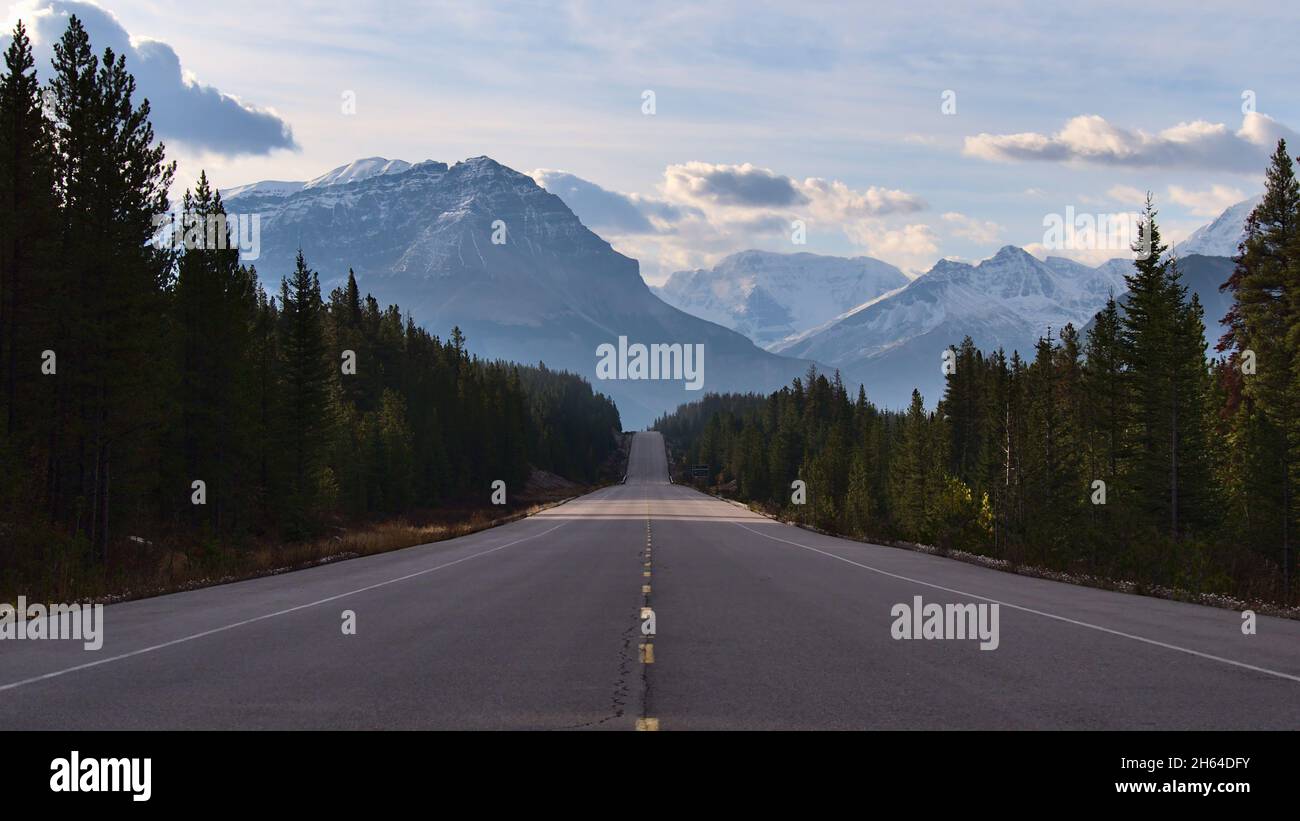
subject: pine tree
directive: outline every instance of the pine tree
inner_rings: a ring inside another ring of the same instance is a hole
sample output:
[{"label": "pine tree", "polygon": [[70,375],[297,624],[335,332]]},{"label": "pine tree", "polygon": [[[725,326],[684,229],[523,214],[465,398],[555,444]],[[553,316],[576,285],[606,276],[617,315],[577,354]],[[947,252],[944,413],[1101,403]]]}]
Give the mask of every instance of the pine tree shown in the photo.
[{"label": "pine tree", "polygon": [[[1235,299],[1224,321],[1229,327],[1218,348],[1232,352],[1232,364],[1242,375],[1230,384],[1240,394],[1230,398],[1234,408],[1234,438],[1249,451],[1241,457],[1273,478],[1254,489],[1255,514],[1250,538],[1265,540],[1264,551],[1278,551],[1287,596],[1292,572],[1291,546],[1297,517],[1295,498],[1300,486],[1300,376],[1296,363],[1300,350],[1300,227],[1300,188],[1285,141],[1280,139],[1267,170],[1264,195],[1248,219],[1233,274],[1223,286]],[[1254,479],[1260,472],[1252,469],[1244,478]],[[1265,517],[1272,522],[1271,528],[1259,520]]]},{"label": "pine tree", "polygon": [[[17,413],[37,413],[36,387],[37,355],[53,342],[51,328],[44,319],[56,305],[48,286],[52,281],[51,246],[57,218],[53,189],[51,126],[46,117],[29,39],[22,21],[17,22],[5,58],[5,73],[0,80],[0,207],[0,408],[0,422],[7,437],[14,435]],[[43,338],[46,345],[36,345]]]},{"label": "pine tree", "polygon": [[1081,377],[1087,402],[1089,474],[1112,484],[1118,474],[1124,425],[1125,386],[1122,371],[1121,329],[1118,305],[1113,295],[1096,315],[1085,344],[1085,360]]},{"label": "pine tree", "polygon": [[190,517],[200,517],[218,531],[236,524],[229,516],[246,506],[243,499],[253,475],[249,445],[255,410],[252,402],[254,369],[249,355],[258,307],[258,288],[253,274],[239,263],[238,252],[229,239],[228,215],[218,193],[211,187],[205,172],[201,172],[195,190],[183,196],[180,228],[184,241],[173,289],[177,338],[176,389],[179,397],[177,441],[175,447],[184,469],[168,483],[188,484],[197,477],[207,482],[210,500],[206,506],[183,505]]},{"label": "pine tree", "polygon": [[[125,58],[106,48],[100,61],[93,56],[85,29],[75,15],[55,48],[54,73],[50,86],[54,98],[56,191],[64,214],[61,256],[67,283],[77,296],[61,314],[60,341],[67,353],[67,389],[62,388],[54,410],[62,429],[53,449],[69,479],[70,510],[55,486],[53,510],[63,510],[87,535],[94,552],[107,558],[112,514],[127,512],[126,504],[114,504],[110,489],[122,500],[159,491],[147,468],[158,461],[160,405],[151,399],[159,392],[166,361],[155,319],[164,310],[171,255],[153,244],[157,215],[166,212],[174,165],[165,162],[165,148],[154,140],[148,100],[135,104],[135,80],[126,69]],[[165,488],[162,493],[188,493],[188,488]]]},{"label": "pine tree", "polygon": [[932,438],[930,434],[929,421],[921,394],[914,389],[911,402],[902,423],[897,454],[892,466],[891,485],[892,508],[899,528],[906,539],[924,540],[928,534],[928,519],[931,495],[934,489]]},{"label": "pine tree", "polygon": [[1035,358],[1028,371],[1028,404],[1026,417],[1027,435],[1023,456],[1026,485],[1025,499],[1026,517],[1030,524],[1026,533],[1031,546],[1038,549],[1040,561],[1049,566],[1056,564],[1062,553],[1063,543],[1068,537],[1064,524],[1068,521],[1067,510],[1073,500],[1069,500],[1063,458],[1066,448],[1062,441],[1062,420],[1060,394],[1060,374],[1056,364],[1059,351],[1048,328],[1048,335],[1040,339],[1037,345]]},{"label": "pine tree", "polygon": [[[1121,330],[1118,304],[1113,295],[1096,315],[1085,343],[1084,360],[1080,377],[1083,400],[1083,469],[1089,492],[1088,517],[1090,525],[1088,536],[1090,560],[1095,571],[1116,552],[1115,509],[1127,498],[1119,478],[1127,417],[1127,382],[1123,370],[1123,355],[1120,336]],[[1106,490],[1106,504],[1093,504],[1091,497],[1094,481],[1102,481]]]},{"label": "pine tree", "polygon": [[850,465],[844,511],[848,532],[859,537],[870,535],[875,527],[875,507],[871,473],[865,445],[860,445],[854,449]]},{"label": "pine tree", "polygon": [[1127,481],[1147,522],[1177,540],[1198,517],[1197,501],[1207,494],[1208,472],[1198,455],[1205,453],[1205,393],[1208,387],[1201,307],[1196,299],[1189,300],[1175,261],[1165,257],[1153,203],[1149,197],[1137,246],[1151,251],[1134,262],[1135,272],[1125,277],[1129,290],[1121,323],[1121,339],[1130,405]]},{"label": "pine tree", "polygon": [[281,328],[283,419],[283,440],[287,445],[287,533],[295,537],[302,537],[311,531],[320,508],[316,494],[329,434],[328,401],[329,376],[323,329],[323,310],[318,275],[308,267],[300,250],[292,277],[281,281]]},{"label": "pine tree", "polygon": [[945,396],[939,410],[940,416],[947,418],[953,432],[951,449],[952,462],[948,469],[963,482],[982,486],[981,468],[986,444],[983,438],[986,431],[983,416],[985,405],[983,394],[985,386],[985,365],[982,353],[976,348],[972,339],[968,336],[963,339],[960,348],[954,349],[956,369],[946,376]]}]

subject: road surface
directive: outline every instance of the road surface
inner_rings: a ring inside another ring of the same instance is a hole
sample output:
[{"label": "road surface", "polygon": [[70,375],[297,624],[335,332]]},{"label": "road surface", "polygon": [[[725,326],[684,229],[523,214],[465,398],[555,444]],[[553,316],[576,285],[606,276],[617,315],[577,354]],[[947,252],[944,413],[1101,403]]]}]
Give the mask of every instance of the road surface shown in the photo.
[{"label": "road surface", "polygon": [[[915,552],[832,538],[775,522],[669,482],[660,435],[642,432],[634,438],[627,481],[517,522],[457,539],[290,573],[107,607],[104,648],[92,652],[71,641],[0,641],[0,729],[239,728],[659,729],[878,728],[1300,728],[1300,622],[1260,616],[1256,635],[1242,635],[1240,613],[1027,578]],[[891,608],[917,596],[927,603],[999,603],[999,647],[982,651],[977,640],[895,640]],[[642,607],[654,610],[655,636],[642,636]],[[355,613],[356,635],[342,632],[343,611]]]}]

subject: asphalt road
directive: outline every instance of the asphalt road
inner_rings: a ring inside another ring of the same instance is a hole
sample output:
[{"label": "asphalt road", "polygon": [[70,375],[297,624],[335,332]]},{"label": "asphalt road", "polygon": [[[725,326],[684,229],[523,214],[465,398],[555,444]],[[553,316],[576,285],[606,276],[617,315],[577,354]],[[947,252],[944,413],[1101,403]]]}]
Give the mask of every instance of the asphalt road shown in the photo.
[{"label": "asphalt road", "polygon": [[[1300,728],[1300,622],[1259,616],[1256,635],[1242,635],[1240,613],[1027,578],[919,553],[832,538],[780,524],[668,482],[662,440],[652,432],[634,439],[628,481],[512,524],[457,539],[296,572],[107,607],[104,648],[91,652],[70,641],[0,641],[0,728],[307,728],[591,729],[942,728]],[[925,603],[999,603],[999,647],[982,651],[977,640],[901,640],[891,637],[892,607],[920,595]],[[642,607],[654,610],[655,636],[642,636]],[[344,610],[356,613],[356,635],[341,631]]]}]

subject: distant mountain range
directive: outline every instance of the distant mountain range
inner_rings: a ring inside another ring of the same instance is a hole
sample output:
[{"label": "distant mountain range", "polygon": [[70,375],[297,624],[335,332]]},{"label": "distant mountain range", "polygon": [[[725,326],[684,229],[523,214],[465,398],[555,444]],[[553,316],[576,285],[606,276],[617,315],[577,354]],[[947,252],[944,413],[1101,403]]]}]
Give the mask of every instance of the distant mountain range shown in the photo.
[{"label": "distant mountain range", "polygon": [[[905,406],[913,388],[920,388],[930,406],[941,396],[944,382],[940,367],[941,350],[970,336],[983,350],[1002,348],[1030,357],[1038,339],[1050,331],[1055,334],[1067,323],[1084,332],[1111,294],[1122,300],[1133,260],[1121,257],[1094,267],[1054,256],[1041,261],[1016,246],[1006,246],[990,259],[973,265],[944,259],[916,280],[892,288],[885,263],[874,260],[747,252],[729,257],[712,270],[677,273],[658,291],[670,302],[746,333],[773,352],[810,359],[840,370],[846,382],[865,384],[872,399],[889,407]],[[1205,309],[1207,343],[1212,347],[1224,330],[1219,323],[1231,301],[1218,287],[1228,278],[1246,218],[1259,198],[1234,205],[1176,247],[1185,284],[1198,295]],[[876,293],[851,308],[835,313],[845,303],[824,295],[829,282],[845,293],[875,288]],[[884,276],[874,278],[864,272],[867,263]],[[773,279],[785,287],[768,286]]]},{"label": "distant mountain range", "polygon": [[874,401],[892,407],[904,406],[913,388],[919,387],[929,403],[936,401],[942,388],[941,353],[949,344],[958,344],[968,335],[983,349],[1003,348],[1028,353],[1041,335],[1070,323],[1081,328],[1111,294],[1120,295],[1125,289],[1123,275],[1126,265],[1118,261],[1091,268],[1058,257],[1040,261],[1019,247],[1005,246],[993,257],[976,265],[944,260],[900,291],[872,301],[847,314],[775,347],[782,354],[814,359],[840,369],[847,380],[863,382]]},{"label": "distant mountain range", "polygon": [[[357,161],[305,182],[266,181],[222,191],[229,212],[261,214],[261,250],[256,264],[273,294],[300,246],[328,290],[354,268],[361,286],[385,303],[399,304],[432,331],[445,335],[458,324],[468,336],[470,349],[482,356],[545,364],[581,373],[617,401],[627,427],[642,427],[665,410],[700,397],[678,381],[599,380],[597,348],[626,336],[629,342],[705,344],[705,391],[770,391],[817,363],[822,369],[839,369],[848,384],[864,383],[871,399],[887,407],[903,407],[917,387],[931,406],[942,395],[941,351],[969,335],[982,350],[1001,348],[1030,356],[1039,337],[1071,323],[1082,331],[1110,296],[1122,297],[1131,259],[1115,259],[1094,267],[1054,256],[1042,261],[1012,245],[976,265],[943,259],[915,281],[879,259],[747,251],[728,256],[712,268],[678,272],[654,290],[639,277],[639,265],[585,227],[561,199],[538,186],[531,178],[482,156],[454,164],[427,161],[414,164],[377,157]],[[1256,199],[1234,205],[1176,247],[1186,282],[1206,306],[1207,340],[1216,342],[1228,300],[1217,288],[1227,278],[1246,217]]]},{"label": "distant mountain range", "polygon": [[428,329],[445,337],[457,325],[466,333],[470,349],[480,355],[567,369],[586,376],[597,389],[616,399],[626,427],[644,427],[658,414],[700,396],[679,380],[599,380],[596,371],[598,346],[627,336],[628,344],[702,344],[705,348],[704,391],[772,390],[805,371],[809,363],[765,352],[743,335],[670,306],[654,295],[640,276],[638,262],[620,254],[585,226],[559,198],[541,188],[529,177],[482,156],[450,165],[432,160],[413,164],[379,158],[363,159],[306,182],[260,182],[221,192],[229,213],[261,214],[261,249],[255,264],[268,290],[275,294],[281,277],[291,272],[299,247],[328,290],[354,269],[360,286],[385,304],[398,304]]},{"label": "distant mountain range", "polygon": [[671,305],[744,334],[766,349],[822,324],[870,300],[907,285],[911,280],[893,265],[868,257],[845,258],[804,253],[779,253],[751,250],[729,255],[712,268],[675,272],[664,285],[651,289]]},{"label": "distant mountain range", "polygon": [[[1124,276],[1132,271],[1131,259],[1114,259],[1093,268],[1056,256],[1041,261],[1016,246],[1003,247],[994,257],[974,265],[944,260],[902,290],[870,302],[833,321],[773,348],[778,353],[812,359],[840,369],[846,382],[865,384],[872,400],[889,407],[903,407],[917,387],[931,406],[941,397],[944,384],[940,359],[942,351],[969,336],[983,350],[1019,351],[1022,357],[1032,357],[1037,340],[1051,331],[1054,336],[1068,323],[1083,333],[1111,295],[1122,301],[1127,289]],[[1218,290],[1233,269],[1230,258],[1194,255],[1178,259],[1184,282],[1205,306],[1206,340],[1212,347],[1223,331],[1219,323],[1231,300]]]}]

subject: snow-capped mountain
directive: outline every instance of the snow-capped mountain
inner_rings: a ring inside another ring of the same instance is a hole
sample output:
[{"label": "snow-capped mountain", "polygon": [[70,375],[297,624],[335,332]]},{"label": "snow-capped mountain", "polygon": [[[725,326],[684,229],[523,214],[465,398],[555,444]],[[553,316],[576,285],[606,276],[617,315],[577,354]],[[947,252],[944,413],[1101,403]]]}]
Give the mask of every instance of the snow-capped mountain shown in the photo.
[{"label": "snow-capped mountain", "polygon": [[1038,337],[1071,323],[1079,329],[1104,305],[1107,297],[1125,292],[1123,276],[1132,264],[1120,259],[1093,269],[1059,257],[1041,261],[1016,246],[1005,246],[993,257],[974,265],[945,259],[901,290],[876,299],[824,325],[773,347],[774,351],[815,360],[841,369],[847,382],[862,381],[875,402],[890,407],[904,407],[914,387],[919,388],[931,406],[942,394],[941,351],[969,336],[984,351],[1000,348],[1030,356]]},{"label": "snow-capped mountain", "polygon": [[262,181],[258,182],[219,190],[223,201],[243,196],[254,195],[261,197],[284,197],[302,190],[305,184],[301,181]]},{"label": "snow-capped mountain", "polygon": [[780,253],[752,250],[729,255],[712,268],[676,272],[661,286],[651,289],[672,306],[743,333],[760,346],[769,348],[787,338],[827,322],[845,312],[887,292],[903,287],[910,281],[896,266],[868,257],[845,258],[804,253]]},{"label": "snow-capped mountain", "polygon": [[705,345],[704,391],[771,390],[804,371],[809,364],[765,352],[738,333],[682,312],[654,296],[640,276],[637,262],[614,251],[608,243],[585,227],[560,198],[542,189],[529,177],[482,156],[451,165],[431,160],[411,165],[364,159],[288,191],[285,184],[258,183],[223,193],[229,213],[260,213],[261,247],[256,266],[269,292],[277,293],[280,278],[290,273],[299,247],[328,292],[354,268],[360,286],[385,304],[398,304],[424,326],[445,337],[456,324],[466,333],[470,349],[479,355],[568,369],[582,374],[617,401],[626,427],[642,427],[662,412],[702,394],[685,390],[683,381],[597,380],[597,346],[627,337],[629,342]]},{"label": "snow-capped mountain", "polygon": [[1236,255],[1243,234],[1246,220],[1250,213],[1261,202],[1262,194],[1231,206],[1212,222],[1197,229],[1183,241],[1175,246],[1175,253],[1179,256],[1187,256],[1194,255],[1232,257]]},{"label": "snow-capped mountain", "polygon": [[334,169],[303,184],[303,189],[308,189],[357,182],[377,176],[404,172],[411,167],[410,163],[397,159],[391,160],[381,157],[372,157],[354,161],[348,164]]},{"label": "snow-capped mountain", "polygon": [[371,157],[357,160],[334,169],[308,181],[266,181],[220,190],[223,200],[256,195],[263,197],[285,197],[303,190],[361,181],[375,176],[403,172],[410,168],[411,164],[402,160],[390,160],[380,157]]}]

